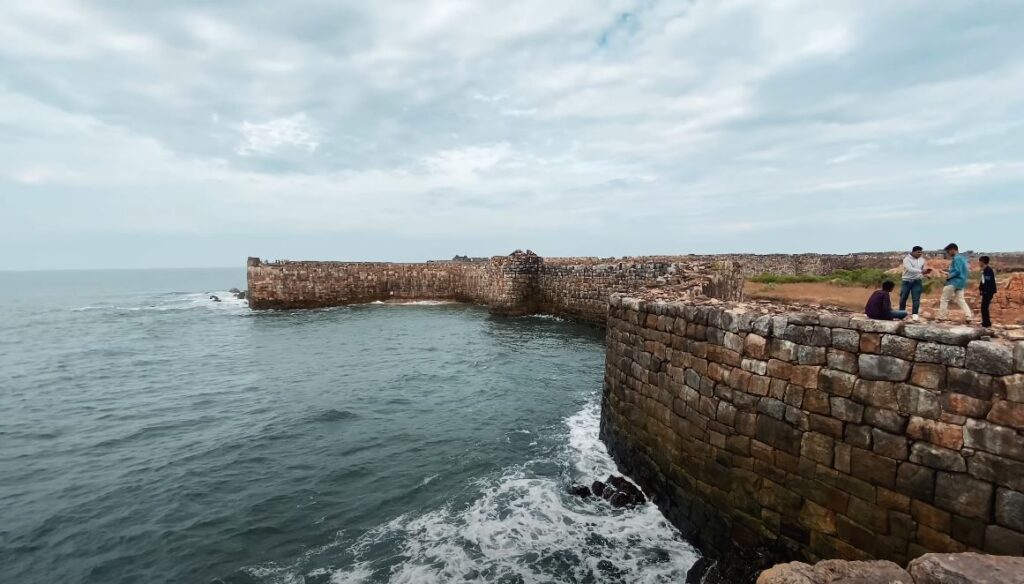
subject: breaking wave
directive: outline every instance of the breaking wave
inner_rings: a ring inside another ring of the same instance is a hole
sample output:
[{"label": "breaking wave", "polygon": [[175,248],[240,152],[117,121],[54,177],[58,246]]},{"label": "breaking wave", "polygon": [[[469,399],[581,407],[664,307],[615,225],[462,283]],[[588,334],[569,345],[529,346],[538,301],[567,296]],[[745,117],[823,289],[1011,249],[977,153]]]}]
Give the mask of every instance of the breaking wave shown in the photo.
[{"label": "breaking wave", "polygon": [[[585,582],[653,583],[681,582],[698,555],[650,502],[634,509],[614,509],[598,498],[580,499],[567,494],[566,487],[574,481],[588,482],[618,471],[598,437],[598,405],[592,404],[565,420],[563,447],[549,459],[536,460],[507,470],[498,476],[478,481],[479,493],[468,506],[447,505],[421,514],[404,514],[365,533],[345,549],[332,550],[352,559],[345,568],[325,570],[321,568],[304,574],[324,582],[349,583],[513,582],[534,583],[558,581]],[[265,565],[249,569],[249,573],[265,582],[303,581],[301,566]]]}]

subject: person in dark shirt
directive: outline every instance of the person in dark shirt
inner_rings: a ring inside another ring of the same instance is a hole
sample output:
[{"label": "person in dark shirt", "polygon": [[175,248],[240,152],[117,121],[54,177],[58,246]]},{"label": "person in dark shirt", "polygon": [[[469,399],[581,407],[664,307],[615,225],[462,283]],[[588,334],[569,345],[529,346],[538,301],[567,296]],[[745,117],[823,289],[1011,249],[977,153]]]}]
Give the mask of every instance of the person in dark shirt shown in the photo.
[{"label": "person in dark shirt", "polygon": [[989,265],[991,259],[987,256],[980,256],[979,261],[982,271],[982,275],[979,290],[981,297],[982,327],[991,327],[990,308],[991,302],[997,291],[994,271]]},{"label": "person in dark shirt", "polygon": [[896,285],[891,281],[886,281],[882,284],[882,288],[873,292],[868,301],[865,307],[865,313],[870,319],[887,320],[901,320],[907,316],[907,310],[893,310],[891,304],[890,294]]}]

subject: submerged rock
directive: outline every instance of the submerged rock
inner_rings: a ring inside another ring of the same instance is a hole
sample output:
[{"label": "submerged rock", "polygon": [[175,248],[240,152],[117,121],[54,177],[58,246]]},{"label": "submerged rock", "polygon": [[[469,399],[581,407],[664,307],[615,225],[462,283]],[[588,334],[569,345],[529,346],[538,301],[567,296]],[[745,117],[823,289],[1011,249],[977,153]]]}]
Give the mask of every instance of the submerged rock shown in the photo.
[{"label": "submerged rock", "polygon": [[240,291],[234,294],[237,299],[243,299],[243,300],[247,298],[247,291]]},{"label": "submerged rock", "polygon": [[210,295],[210,300],[214,301],[215,302],[221,302],[221,299],[215,295]]},{"label": "submerged rock", "polygon": [[237,294],[241,292],[238,288],[232,288],[228,290],[228,291],[233,294]]}]

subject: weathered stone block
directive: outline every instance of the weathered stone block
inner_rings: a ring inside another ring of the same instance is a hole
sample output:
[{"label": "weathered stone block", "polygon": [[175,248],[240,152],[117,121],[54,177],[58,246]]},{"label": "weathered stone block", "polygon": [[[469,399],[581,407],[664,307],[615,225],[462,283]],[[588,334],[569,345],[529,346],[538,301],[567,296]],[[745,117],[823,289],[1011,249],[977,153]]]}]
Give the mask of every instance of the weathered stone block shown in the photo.
[{"label": "weathered stone block", "polygon": [[767,361],[745,358],[741,362],[741,369],[756,375],[766,375],[768,370],[768,365]]},{"label": "weathered stone block", "polygon": [[824,560],[813,565],[797,562],[779,564],[761,573],[756,584],[830,584],[834,583],[865,584],[881,583],[890,584],[914,584],[911,576],[896,564],[889,561],[860,561]]},{"label": "weathered stone block", "polygon": [[852,395],[857,379],[855,375],[831,369],[821,369],[819,373],[817,388],[832,395],[842,397],[849,397]]},{"label": "weathered stone block", "polygon": [[799,455],[801,446],[802,432],[786,423],[766,415],[762,415],[757,417],[756,426],[756,436],[758,440],[795,456]]},{"label": "weathered stone block", "polygon": [[947,369],[947,390],[960,393],[984,400],[991,399],[994,393],[994,385],[992,376],[966,369],[951,367]]},{"label": "weathered stone block", "polygon": [[1020,461],[1024,461],[1024,438],[1011,428],[976,419],[968,419],[964,427],[963,434],[965,446],[981,450]]},{"label": "weathered stone block", "polygon": [[781,361],[788,362],[795,361],[797,344],[793,342],[777,337],[770,340],[769,349],[769,356],[773,359],[777,359]]},{"label": "weathered stone block", "polygon": [[808,432],[803,435],[800,452],[801,456],[810,459],[827,466],[831,466],[833,461],[833,453],[834,439],[828,436],[814,432]]},{"label": "weathered stone block", "polygon": [[827,350],[826,347],[802,345],[797,345],[796,356],[796,364],[809,365],[822,365],[826,363]]},{"label": "weathered stone block", "polygon": [[758,334],[751,333],[745,337],[743,351],[744,355],[754,359],[765,360],[768,356],[768,343],[766,338]]},{"label": "weathered stone block", "polygon": [[771,378],[759,375],[751,376],[747,390],[748,393],[755,396],[763,396],[768,394]]},{"label": "weathered stone block", "polygon": [[784,394],[783,401],[788,405],[798,408],[802,406],[803,399],[805,390],[803,388],[793,384],[789,384],[786,389]]},{"label": "weathered stone block", "polygon": [[927,363],[934,363],[957,367],[963,367],[966,357],[966,350],[964,347],[927,342],[922,342],[918,344],[915,355],[915,361]]},{"label": "weathered stone block", "polygon": [[948,392],[941,395],[940,402],[942,411],[953,415],[980,418],[984,418],[988,413],[992,405],[990,401],[981,400],[964,394]]},{"label": "weathered stone block", "polygon": [[853,374],[858,373],[858,368],[857,353],[836,349],[829,349],[826,360],[828,368],[842,371]]},{"label": "weathered stone block", "polygon": [[883,456],[896,460],[906,460],[908,456],[908,446],[907,439],[900,435],[893,434],[874,428],[872,431],[872,448],[874,452]]},{"label": "weathered stone block", "polygon": [[1024,533],[1024,493],[1004,488],[1000,488],[996,491],[995,508],[995,518],[997,523],[1013,530]]},{"label": "weathered stone block", "polygon": [[984,331],[975,327],[961,326],[944,327],[928,324],[906,324],[903,329],[903,335],[918,340],[951,345],[966,346],[970,341],[981,337]]},{"label": "weathered stone block", "polygon": [[1016,372],[1024,373],[1024,341],[1015,343],[1013,351],[1014,368]]},{"label": "weathered stone block", "polygon": [[818,389],[809,389],[804,391],[802,407],[810,412],[814,413],[827,415],[830,411],[828,394]]},{"label": "weathered stone block", "polygon": [[936,471],[923,466],[908,462],[903,462],[898,467],[896,481],[896,490],[909,496],[913,499],[929,503],[934,500],[935,478]]},{"label": "weathered stone block", "polygon": [[942,389],[945,387],[946,375],[946,368],[942,365],[926,363],[916,363],[913,368],[910,382],[914,385],[921,387],[932,389]]},{"label": "weathered stone block", "polygon": [[851,454],[851,469],[853,475],[875,485],[893,488],[896,483],[896,476],[898,464],[895,460],[875,454],[869,451],[858,448],[853,448]]},{"label": "weathered stone block", "polygon": [[724,339],[723,345],[728,349],[735,352],[740,353],[743,351],[744,345],[744,338],[733,332],[726,332]]},{"label": "weathered stone block", "polygon": [[1024,402],[1024,374],[1019,373],[1014,375],[1000,377],[999,382],[1002,387],[1000,392],[1010,400],[1019,403]]},{"label": "weathered stone block", "polygon": [[834,451],[834,463],[833,467],[837,470],[848,475],[851,469],[851,461],[852,447],[847,444],[836,444]]},{"label": "weathered stone block", "polygon": [[901,434],[905,431],[907,424],[908,417],[900,414],[893,410],[871,406],[866,406],[864,414],[864,422],[873,426],[887,431],[893,433]]},{"label": "weathered stone block", "polygon": [[988,414],[987,419],[994,423],[1015,428],[1019,430],[1024,429],[1024,403],[1002,400],[993,401],[991,410]]},{"label": "weathered stone block", "polygon": [[855,331],[842,328],[833,328],[832,333],[832,346],[838,349],[849,352],[856,352],[860,350],[860,334]]},{"label": "weathered stone block", "polygon": [[776,419],[780,420],[784,419],[785,407],[785,403],[779,400],[773,398],[765,397],[760,400],[757,405],[757,411]]},{"label": "weathered stone block", "polygon": [[898,408],[901,413],[932,419],[938,418],[941,411],[939,400],[939,396],[937,392],[906,384],[901,384],[896,387],[896,397]]},{"label": "weathered stone block", "polygon": [[831,329],[825,327],[802,325],[788,324],[782,337],[797,344],[824,347],[831,345]]},{"label": "weathered stone block", "polygon": [[813,431],[828,435],[841,440],[843,436],[843,421],[830,417],[817,414],[809,414],[808,419],[808,428]]},{"label": "weathered stone block", "polygon": [[984,452],[978,451],[968,458],[968,471],[971,476],[1019,491],[1024,491],[1024,463]]},{"label": "weathered stone block", "polygon": [[966,367],[977,372],[993,375],[1008,375],[1014,373],[1013,360],[1013,347],[1007,343],[1001,342],[976,340],[969,343],[967,347],[966,360]]},{"label": "weathered stone block", "polygon": [[844,441],[854,446],[865,449],[870,449],[871,445],[871,432],[872,428],[870,426],[853,424],[846,424],[845,436]]},{"label": "weathered stone block", "polygon": [[880,351],[881,335],[877,333],[862,333],[860,336],[859,353],[877,354]]},{"label": "weathered stone block", "polygon": [[[990,525],[986,528],[985,541],[985,551],[994,554],[998,554],[1008,556],[1019,556],[1024,555],[1024,534],[1014,531],[998,525]],[[1004,580],[1018,584],[1021,580],[1019,579]]]},{"label": "weathered stone block", "polygon": [[899,321],[889,321],[869,319],[865,317],[856,317],[851,319],[850,327],[861,332],[876,333],[885,333],[894,334],[902,331],[904,324]]},{"label": "weathered stone block", "polygon": [[916,440],[924,440],[949,449],[958,450],[964,445],[964,429],[960,426],[939,421],[926,419],[912,415],[906,430],[907,435]]},{"label": "weathered stone block", "polygon": [[913,444],[910,454],[910,461],[919,464],[936,469],[957,472],[967,472],[967,465],[964,459],[958,451],[943,448],[927,442],[919,441]]},{"label": "weathered stone block", "polygon": [[951,514],[948,512],[916,499],[911,499],[911,513],[914,520],[937,531],[949,533],[951,527]]},{"label": "weathered stone block", "polygon": [[820,366],[806,365],[793,365],[791,372],[790,381],[805,388],[816,389],[818,385],[818,377],[822,368]]},{"label": "weathered stone block", "polygon": [[905,381],[910,376],[911,363],[907,361],[893,357],[881,355],[871,355],[861,354],[858,359],[858,365],[859,375],[863,378],[873,380]]},{"label": "weathered stone block", "polygon": [[[912,578],[913,584],[1024,584],[1024,558],[997,557],[973,553],[946,554],[930,553],[915,559],[908,565],[907,570]],[[903,584],[910,584],[909,580]]]},{"label": "weathered stone block", "polygon": [[990,483],[974,479],[965,474],[960,473],[938,472],[936,478],[935,501],[936,506],[956,514],[977,519],[983,521],[988,521],[991,510],[991,504],[993,487]]},{"label": "weathered stone block", "polygon": [[895,387],[892,381],[875,381],[859,379],[855,384],[853,399],[861,403],[887,409],[896,410],[898,406],[896,396]]},{"label": "weathered stone block", "polygon": [[832,414],[837,419],[850,422],[860,423],[863,417],[864,410],[864,406],[843,397],[832,397],[830,400],[830,406]]},{"label": "weathered stone block", "polygon": [[901,336],[887,334],[882,336],[880,351],[882,355],[892,356],[905,360],[913,360],[916,351],[917,341]]}]

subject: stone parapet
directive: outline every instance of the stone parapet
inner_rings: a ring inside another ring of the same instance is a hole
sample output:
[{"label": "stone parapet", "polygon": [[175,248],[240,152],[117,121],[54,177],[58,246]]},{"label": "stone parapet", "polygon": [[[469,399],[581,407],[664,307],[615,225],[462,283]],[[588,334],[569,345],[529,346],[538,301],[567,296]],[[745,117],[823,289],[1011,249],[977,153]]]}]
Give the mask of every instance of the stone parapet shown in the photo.
[{"label": "stone parapet", "polygon": [[858,315],[696,299],[677,301],[653,290],[641,295],[613,295],[608,307],[606,368],[601,433],[617,461],[655,500],[667,517],[711,556],[760,549],[770,559],[887,559],[900,565],[924,553],[973,551],[1020,556],[1024,549],[1024,344],[982,338],[983,329],[870,320]]}]

